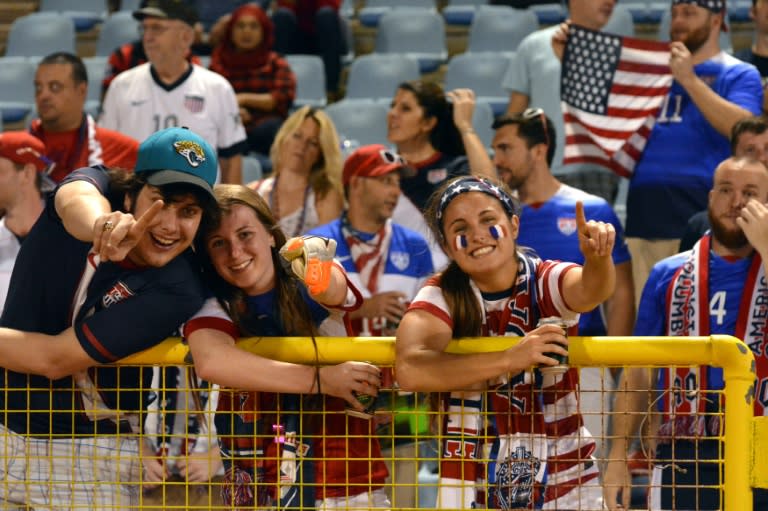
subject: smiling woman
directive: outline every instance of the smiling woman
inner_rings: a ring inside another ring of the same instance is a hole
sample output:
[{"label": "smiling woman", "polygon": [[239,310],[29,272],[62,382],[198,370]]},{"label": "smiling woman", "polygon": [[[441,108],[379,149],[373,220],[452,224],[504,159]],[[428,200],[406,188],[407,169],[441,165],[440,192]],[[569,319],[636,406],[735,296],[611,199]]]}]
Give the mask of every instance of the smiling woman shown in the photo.
[{"label": "smiling woman", "polygon": [[341,183],[342,160],[338,135],[330,118],[323,112],[306,106],[291,114],[278,132],[270,152],[274,175],[261,181],[252,182],[247,185],[256,190],[267,200],[272,213],[278,220],[283,231],[290,236],[298,236],[319,225],[326,223],[340,216],[343,206],[343,193]]},{"label": "smiling woman", "polygon": [[[451,391],[450,400],[440,403],[450,424],[442,452],[482,452],[477,429],[482,409],[492,410],[497,436],[493,441],[494,465],[489,465],[488,482],[495,490],[488,496],[490,508],[540,508],[542,504],[557,509],[602,509],[597,467],[592,458],[595,445],[589,432],[583,427],[577,404],[578,372],[574,367],[562,374],[545,374],[530,367],[557,365],[554,355],[567,355],[568,340],[561,326],[549,325],[537,327],[540,318],[557,317],[569,326],[577,324],[579,312],[589,311],[613,292],[614,270],[611,254],[614,239],[613,226],[584,219],[583,209],[577,209],[577,223],[585,265],[541,260],[536,254],[517,247],[519,205],[504,185],[487,179],[468,176],[451,179],[433,195],[426,212],[427,222],[452,262],[421,289],[401,321],[396,340],[396,378],[403,390],[440,392]],[[485,467],[478,467],[474,454],[460,454],[466,458],[443,458],[437,508],[475,508],[475,474],[484,473]],[[500,353],[452,354],[444,352],[451,339],[484,336],[523,336],[522,342]],[[457,442],[474,445],[477,449],[456,449]],[[556,401],[550,397],[554,389],[561,393]],[[487,386],[496,392],[481,393]],[[556,456],[559,463],[547,460]]]}]

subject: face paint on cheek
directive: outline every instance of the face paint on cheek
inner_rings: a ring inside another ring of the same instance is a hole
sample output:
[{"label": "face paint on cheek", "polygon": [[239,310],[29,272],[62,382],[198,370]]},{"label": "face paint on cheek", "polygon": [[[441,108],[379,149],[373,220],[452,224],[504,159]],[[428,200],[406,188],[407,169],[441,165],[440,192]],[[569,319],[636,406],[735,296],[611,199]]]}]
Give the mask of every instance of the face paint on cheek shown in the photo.
[{"label": "face paint on cheek", "polygon": [[468,244],[466,235],[460,234],[455,236],[455,247],[457,250],[461,250],[466,249]]},{"label": "face paint on cheek", "polygon": [[503,226],[499,224],[495,224],[489,228],[490,235],[496,240],[500,238],[506,237],[506,232]]}]

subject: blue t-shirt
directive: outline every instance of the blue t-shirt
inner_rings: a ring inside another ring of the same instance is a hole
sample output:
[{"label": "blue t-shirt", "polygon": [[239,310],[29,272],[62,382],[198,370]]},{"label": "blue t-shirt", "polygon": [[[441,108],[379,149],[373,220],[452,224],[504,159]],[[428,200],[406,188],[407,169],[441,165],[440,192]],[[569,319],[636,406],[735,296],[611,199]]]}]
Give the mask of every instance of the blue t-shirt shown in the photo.
[{"label": "blue t-shirt", "polygon": [[[587,220],[594,220],[612,224],[617,234],[612,254],[614,264],[620,264],[631,260],[630,255],[624,239],[622,226],[611,206],[603,199],[567,185],[562,185],[556,194],[547,201],[539,205],[523,205],[518,238],[518,245],[532,247],[542,259],[566,261],[584,265],[584,258],[579,248],[575,217],[575,205],[577,201],[583,201]],[[590,312],[581,314],[579,325],[579,334],[586,336],[606,335],[606,322],[600,307]]]},{"label": "blue t-shirt", "polygon": [[[725,259],[710,252],[709,279],[709,295],[706,299],[710,318],[709,324],[710,334],[734,335],[744,288],[752,258],[744,258],[735,260]],[[684,252],[662,260],[654,266],[643,290],[633,336],[667,336],[667,291],[675,274],[689,257],[690,252]],[[708,372],[709,387],[714,390],[723,388],[722,369],[709,367]]]},{"label": "blue t-shirt", "polygon": [[[626,236],[648,239],[676,239],[682,236],[689,218],[697,212],[706,209],[708,193],[712,186],[715,167],[731,154],[728,138],[714,129],[679,83],[674,81],[666,101],[656,118],[656,122],[631,180],[627,203]],[[723,52],[715,57],[694,67],[695,73],[721,97],[755,114],[762,112],[763,91],[759,74],[755,68]]]}]

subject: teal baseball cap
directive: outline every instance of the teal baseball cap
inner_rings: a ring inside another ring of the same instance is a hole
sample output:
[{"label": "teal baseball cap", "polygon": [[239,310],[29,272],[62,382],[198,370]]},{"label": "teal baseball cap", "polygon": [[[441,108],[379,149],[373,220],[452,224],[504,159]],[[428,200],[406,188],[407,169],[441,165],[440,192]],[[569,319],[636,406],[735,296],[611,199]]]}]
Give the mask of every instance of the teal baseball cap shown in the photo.
[{"label": "teal baseball cap", "polygon": [[177,183],[186,183],[198,186],[213,196],[213,188],[217,175],[217,160],[216,153],[204,139],[189,129],[182,127],[174,127],[158,131],[149,136],[139,147],[136,165],[134,170],[136,174],[147,173],[147,182],[154,186],[159,186]]}]

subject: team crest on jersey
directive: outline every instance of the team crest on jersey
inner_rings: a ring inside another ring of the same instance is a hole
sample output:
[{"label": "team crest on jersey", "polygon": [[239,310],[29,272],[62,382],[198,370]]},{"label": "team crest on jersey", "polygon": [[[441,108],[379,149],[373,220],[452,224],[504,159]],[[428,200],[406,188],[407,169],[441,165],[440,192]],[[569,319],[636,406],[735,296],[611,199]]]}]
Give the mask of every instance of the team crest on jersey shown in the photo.
[{"label": "team crest on jersey", "polygon": [[498,464],[497,478],[494,493],[498,507],[503,510],[516,509],[530,509],[534,499],[534,488],[535,476],[538,472],[541,464],[540,460],[532,455],[532,453],[523,446],[518,446],[513,453]]},{"label": "team crest on jersey", "polygon": [[426,178],[430,184],[436,184],[441,182],[448,178],[448,174],[447,169],[443,168],[439,169],[435,169],[428,171]]},{"label": "team crest on jersey", "polygon": [[178,154],[184,156],[192,167],[197,167],[206,160],[203,149],[197,142],[186,140],[182,140],[180,141],[174,142],[174,147]]},{"label": "team crest on jersey", "polygon": [[117,303],[134,295],[134,294],[123,282],[118,282],[102,297],[102,304],[105,309]]},{"label": "team crest on jersey", "polygon": [[410,257],[409,253],[400,251],[394,251],[390,253],[390,260],[395,267],[399,270],[402,271],[408,268],[410,261]]},{"label": "team crest on jersey", "polygon": [[198,96],[186,95],[183,102],[186,109],[193,113],[198,113],[202,111],[204,107],[205,100],[202,96]]},{"label": "team crest on jersey", "polygon": [[574,218],[568,218],[562,217],[557,219],[557,226],[559,231],[563,234],[567,236],[572,235],[577,230],[576,219]]}]

